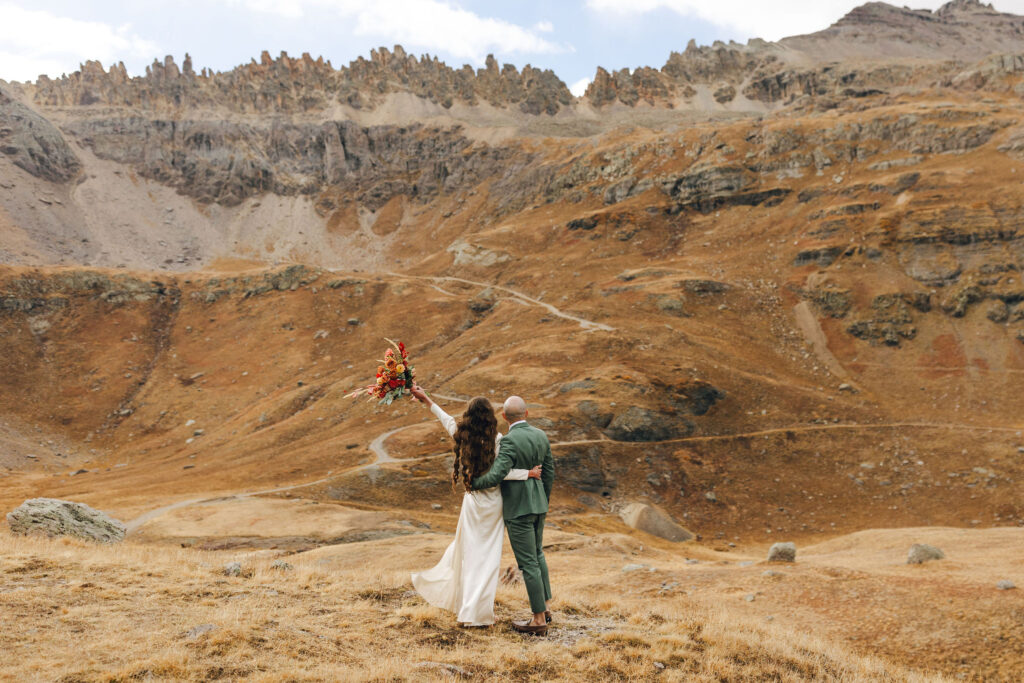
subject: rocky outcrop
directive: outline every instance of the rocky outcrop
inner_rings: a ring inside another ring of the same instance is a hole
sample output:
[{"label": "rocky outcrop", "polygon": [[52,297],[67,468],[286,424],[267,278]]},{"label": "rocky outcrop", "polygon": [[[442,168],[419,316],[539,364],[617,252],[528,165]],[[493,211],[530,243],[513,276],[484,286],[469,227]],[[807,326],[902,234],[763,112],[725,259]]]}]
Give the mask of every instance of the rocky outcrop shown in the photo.
[{"label": "rocky outcrop", "polygon": [[762,189],[758,187],[758,177],[748,169],[737,166],[721,166],[706,164],[698,164],[683,173],[666,177],[662,182],[662,189],[677,202],[680,209],[693,209],[705,214],[729,206],[773,206],[782,201],[792,190],[785,188]]},{"label": "rocky outcrop", "polygon": [[0,283],[0,311],[34,314],[66,308],[73,297],[86,297],[116,306],[132,302],[144,302],[159,298],[176,302],[181,295],[174,283],[151,280],[143,280],[127,275],[108,275],[98,271],[82,270],[73,270],[46,277],[22,276]]},{"label": "rocky outcrop", "polygon": [[925,312],[930,310],[930,298],[928,294],[923,293],[914,295],[908,294],[886,294],[875,297],[871,305],[871,317],[851,323],[847,328],[848,332],[855,337],[866,340],[873,344],[882,343],[892,346],[898,346],[902,340],[915,338],[917,331],[912,313],[913,308]]},{"label": "rocky outcrop", "polygon": [[526,66],[521,71],[509,64],[500,67],[493,56],[488,56],[485,67],[475,71],[468,65],[456,70],[434,57],[414,58],[397,45],[392,52],[382,47],[336,71],[328,61],[305,54],[296,59],[283,52],[275,59],[264,51],[259,59],[220,74],[206,70],[196,73],[187,54],[180,69],[170,55],[146,68],[145,76],[129,78],[122,62],[106,71],[99,62],[87,61],[78,71],[58,79],[39,78],[34,101],[47,106],[80,106],[97,105],[131,107],[148,111],[168,111],[180,108],[223,107],[241,113],[294,113],[324,110],[336,102],[358,109],[374,109],[391,93],[409,93],[447,108],[456,103],[474,105],[485,102],[498,107],[509,107],[530,115],[553,115],[573,100],[567,86],[551,71]]},{"label": "rocky outcrop", "polygon": [[661,413],[637,406],[632,406],[615,415],[604,431],[606,435],[615,440],[636,442],[641,441],[660,441],[688,436],[693,432],[695,426],[691,421],[671,414]]},{"label": "rocky outcrop", "polygon": [[16,165],[34,176],[54,182],[67,182],[79,173],[82,165],[58,129],[48,121],[11,96],[12,95],[0,87],[0,151]]},{"label": "rocky outcrop", "polygon": [[617,486],[617,482],[605,472],[602,462],[601,449],[590,447],[586,449],[573,449],[559,456],[558,464],[558,473],[559,479],[569,485],[586,492],[606,494]]},{"label": "rocky outcrop", "polygon": [[126,533],[126,528],[124,524],[102,512],[82,503],[46,498],[37,498],[28,500],[7,515],[7,521],[13,534],[40,534],[50,536],[70,536],[92,541],[108,543],[122,541]]}]

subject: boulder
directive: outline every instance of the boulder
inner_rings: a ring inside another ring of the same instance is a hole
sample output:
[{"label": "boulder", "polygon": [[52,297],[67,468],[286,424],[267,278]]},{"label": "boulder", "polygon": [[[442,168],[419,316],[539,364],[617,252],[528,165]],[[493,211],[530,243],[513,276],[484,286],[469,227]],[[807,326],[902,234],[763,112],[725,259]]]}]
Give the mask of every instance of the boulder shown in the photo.
[{"label": "boulder", "polygon": [[652,506],[641,503],[634,503],[627,506],[620,511],[620,518],[630,527],[673,542],[679,542],[688,541],[694,538],[694,534],[677,523],[665,512]]},{"label": "boulder", "polygon": [[51,498],[36,498],[28,500],[7,515],[7,521],[12,532],[16,534],[44,534],[48,536],[71,536],[87,540],[108,543],[124,540],[127,528],[123,523],[85,504]]},{"label": "boulder", "polygon": [[791,542],[780,542],[772,545],[769,550],[768,561],[785,562],[794,562],[796,557],[797,550],[795,544]]},{"label": "boulder", "polygon": [[945,555],[941,549],[927,544],[913,544],[908,553],[907,564],[920,564],[934,560],[944,559]]},{"label": "boulder", "polygon": [[997,584],[997,588],[1000,590],[1012,590],[1016,588],[1014,582],[1007,580],[1000,580]]}]

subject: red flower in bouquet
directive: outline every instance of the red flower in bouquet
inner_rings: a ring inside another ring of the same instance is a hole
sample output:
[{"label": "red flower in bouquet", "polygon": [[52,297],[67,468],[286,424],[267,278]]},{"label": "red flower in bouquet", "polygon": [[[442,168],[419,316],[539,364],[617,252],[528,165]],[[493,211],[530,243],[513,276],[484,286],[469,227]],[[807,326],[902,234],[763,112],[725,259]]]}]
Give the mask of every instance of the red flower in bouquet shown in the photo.
[{"label": "red flower in bouquet", "polygon": [[385,349],[384,359],[377,361],[383,364],[378,366],[375,383],[350,393],[345,397],[353,397],[361,395],[367,396],[371,399],[378,399],[380,404],[390,405],[393,401],[405,394],[410,393],[407,387],[413,384],[414,376],[414,369],[410,364],[407,350],[401,342],[397,343],[389,339],[384,339],[391,344],[392,348]]}]

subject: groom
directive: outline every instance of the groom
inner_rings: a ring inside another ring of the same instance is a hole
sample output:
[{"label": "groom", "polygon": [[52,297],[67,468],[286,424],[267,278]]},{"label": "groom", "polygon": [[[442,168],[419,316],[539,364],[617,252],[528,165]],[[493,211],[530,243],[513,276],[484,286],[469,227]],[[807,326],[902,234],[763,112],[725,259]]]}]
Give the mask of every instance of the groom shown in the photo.
[{"label": "groom", "polygon": [[[511,545],[528,592],[533,619],[528,622],[512,622],[512,628],[523,633],[546,635],[550,618],[546,603],[551,597],[548,570],[542,547],[544,525],[554,478],[554,466],[549,441],[545,433],[525,422],[528,412],[524,399],[513,395],[504,402],[502,416],[509,425],[508,434],[501,439],[498,455],[488,472],[473,479],[473,489],[486,489],[500,484],[503,500],[503,516]],[[529,479],[523,481],[505,481],[504,478],[512,468],[530,469],[542,464],[541,480]]]}]

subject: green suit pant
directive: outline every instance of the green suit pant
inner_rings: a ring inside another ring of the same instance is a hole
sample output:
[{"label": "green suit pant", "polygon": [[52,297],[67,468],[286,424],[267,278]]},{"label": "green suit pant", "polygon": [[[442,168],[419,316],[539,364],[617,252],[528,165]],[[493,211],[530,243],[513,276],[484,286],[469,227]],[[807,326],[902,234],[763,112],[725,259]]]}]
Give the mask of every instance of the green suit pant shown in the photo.
[{"label": "green suit pant", "polygon": [[546,514],[541,514],[529,514],[505,520],[508,536],[527,590],[532,612],[536,614],[546,611],[546,601],[552,597],[546,560],[542,548],[544,527]]}]

